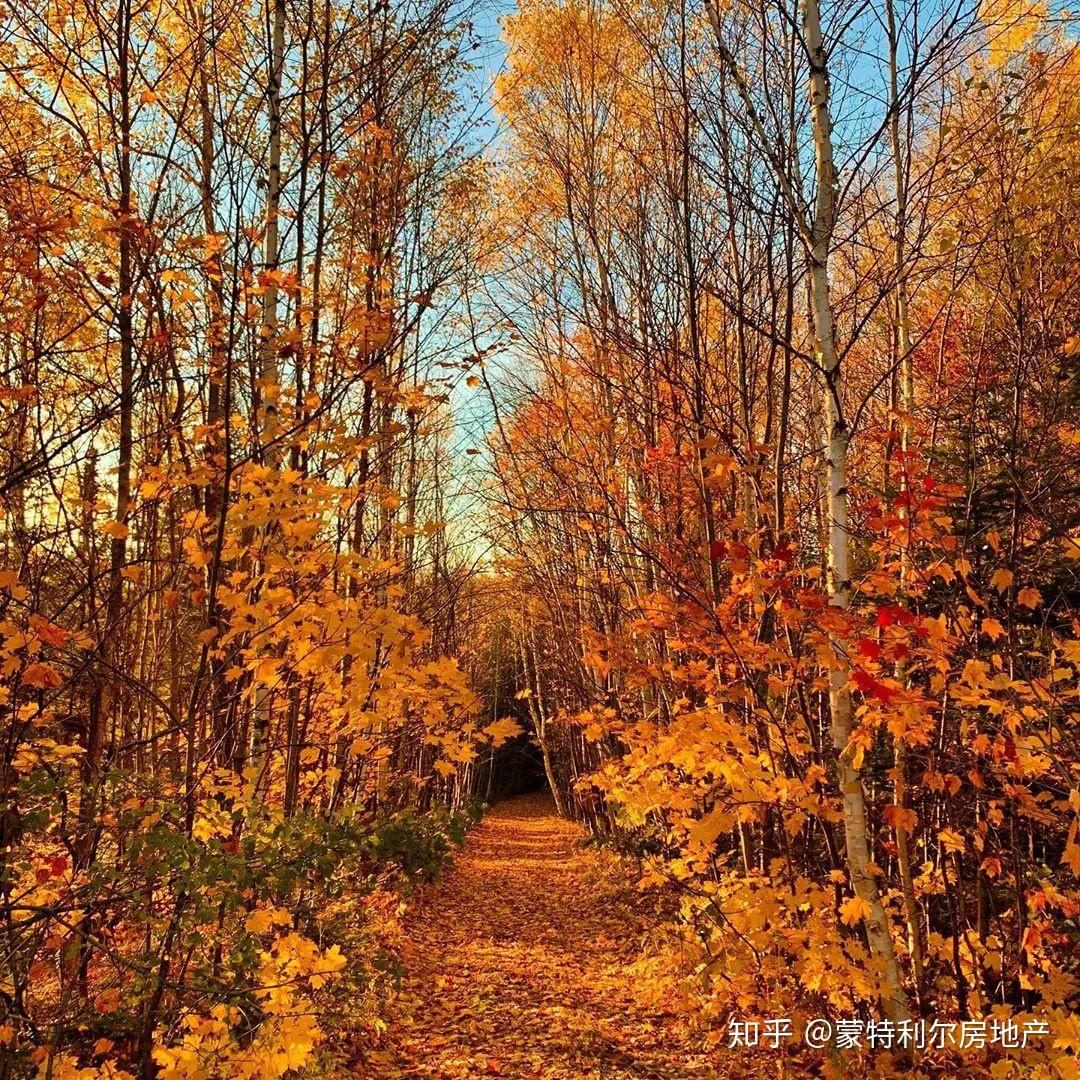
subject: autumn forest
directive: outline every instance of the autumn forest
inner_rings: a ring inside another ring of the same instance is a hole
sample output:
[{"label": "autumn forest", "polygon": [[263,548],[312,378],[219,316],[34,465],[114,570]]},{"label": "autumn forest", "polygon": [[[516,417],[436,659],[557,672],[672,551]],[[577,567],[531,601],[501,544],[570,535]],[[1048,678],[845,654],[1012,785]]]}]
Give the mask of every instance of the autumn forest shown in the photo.
[{"label": "autumn forest", "polygon": [[1080,1039],[1080,43],[1073,15],[1051,0],[0,0],[0,1079],[466,1078],[1076,1077]]}]

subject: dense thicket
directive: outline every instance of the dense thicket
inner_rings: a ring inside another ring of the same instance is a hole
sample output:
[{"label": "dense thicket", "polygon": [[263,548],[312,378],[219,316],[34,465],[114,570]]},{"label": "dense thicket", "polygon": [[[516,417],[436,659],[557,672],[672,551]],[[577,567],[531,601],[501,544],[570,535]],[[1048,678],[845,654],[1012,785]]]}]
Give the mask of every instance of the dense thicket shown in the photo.
[{"label": "dense thicket", "polygon": [[5,5],[0,46],[0,494],[0,676],[0,919],[0,1075],[70,1076],[97,1063],[147,1076],[278,1075],[304,1064],[322,1037],[327,1012],[355,1022],[392,971],[386,947],[396,905],[378,899],[396,873],[435,872],[484,765],[507,725],[491,727],[450,653],[460,645],[461,573],[442,526],[451,431],[444,360],[457,339],[444,322],[478,255],[471,237],[483,172],[463,134],[473,40],[466,7],[438,1],[401,4],[121,0]]},{"label": "dense thicket", "polygon": [[1078,56],[1065,24],[1034,4],[732,4],[672,9],[617,2],[526,5],[509,23],[510,62],[496,89],[508,132],[500,191],[508,258],[496,291],[529,361],[500,373],[490,443],[504,578],[525,597],[518,632],[530,675],[531,705],[564,808],[632,845],[646,860],[646,878],[680,892],[700,1007],[721,1016],[881,1015],[893,1020],[1038,1015],[1049,1022],[1048,1060],[1076,1048],[1077,776],[1078,345]]}]

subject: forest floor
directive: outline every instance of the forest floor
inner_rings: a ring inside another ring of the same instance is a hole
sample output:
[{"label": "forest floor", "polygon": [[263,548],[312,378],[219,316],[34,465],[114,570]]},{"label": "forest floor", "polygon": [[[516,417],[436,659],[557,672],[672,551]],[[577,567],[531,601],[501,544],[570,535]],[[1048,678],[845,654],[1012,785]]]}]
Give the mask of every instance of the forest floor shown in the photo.
[{"label": "forest floor", "polygon": [[496,805],[472,834],[449,874],[423,898],[408,923],[404,983],[388,1018],[387,1046],[368,1058],[360,1074],[376,1080],[399,1078],[464,1078],[502,1076],[519,1080],[609,1080],[719,1076],[715,1064],[709,1064],[700,1041],[682,1027],[676,1014],[640,1000],[641,978],[632,972],[651,913],[630,890],[614,890],[598,852],[582,845],[583,830],[556,816],[550,800],[530,794]]}]

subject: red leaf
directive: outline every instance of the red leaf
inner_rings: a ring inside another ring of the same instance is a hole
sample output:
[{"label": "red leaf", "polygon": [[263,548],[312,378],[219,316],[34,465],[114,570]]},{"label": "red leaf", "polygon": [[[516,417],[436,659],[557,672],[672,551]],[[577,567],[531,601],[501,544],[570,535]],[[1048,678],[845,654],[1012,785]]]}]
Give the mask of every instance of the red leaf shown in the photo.
[{"label": "red leaf", "polygon": [[887,683],[877,681],[873,690],[873,694],[883,702],[887,703],[900,692],[897,688]]},{"label": "red leaf", "polygon": [[862,656],[871,661],[878,660],[882,652],[881,646],[872,640],[867,638],[861,638],[856,643],[855,648]]},{"label": "red leaf", "polygon": [[873,696],[886,703],[898,693],[898,689],[876,679],[867,672],[857,669],[852,673],[852,682],[860,692]]},{"label": "red leaf", "polygon": [[852,675],[852,681],[857,689],[861,692],[868,693],[872,687],[875,681],[872,676],[868,673],[857,668]]},{"label": "red leaf", "polygon": [[789,543],[785,540],[777,543],[773,550],[773,557],[781,562],[788,563],[792,560],[794,553]]},{"label": "red leaf", "polygon": [[38,884],[44,884],[54,877],[62,877],[67,871],[69,864],[67,856],[48,856],[43,859],[44,865],[35,870],[35,879]]},{"label": "red leaf", "polygon": [[885,628],[893,624],[908,625],[915,621],[915,615],[899,605],[882,605],[878,607],[876,624],[880,627]]}]

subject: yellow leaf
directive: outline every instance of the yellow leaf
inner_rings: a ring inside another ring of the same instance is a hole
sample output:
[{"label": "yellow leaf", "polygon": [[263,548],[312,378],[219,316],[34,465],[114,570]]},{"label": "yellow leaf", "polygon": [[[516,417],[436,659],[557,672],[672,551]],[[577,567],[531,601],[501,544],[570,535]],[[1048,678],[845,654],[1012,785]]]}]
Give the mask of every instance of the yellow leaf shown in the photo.
[{"label": "yellow leaf", "polygon": [[708,847],[712,845],[720,834],[733,828],[734,822],[732,815],[719,808],[715,808],[693,824],[689,831],[689,839],[692,844],[701,845]]},{"label": "yellow leaf", "polygon": [[938,835],[939,842],[946,850],[960,852],[964,851],[965,847],[965,841],[955,831],[949,830],[941,830]]},{"label": "yellow leaf", "polygon": [[1039,591],[1032,587],[1026,587],[1021,589],[1017,597],[1018,603],[1029,608],[1034,609],[1038,607],[1042,602],[1042,597]]},{"label": "yellow leaf", "polygon": [[27,588],[19,584],[19,579],[18,574],[12,571],[0,571],[0,589],[7,591],[15,600],[22,600],[26,598],[28,594]]},{"label": "yellow leaf", "polygon": [[1013,582],[1013,575],[1010,570],[1003,568],[998,568],[991,577],[990,584],[1000,593],[1006,592]]},{"label": "yellow leaf", "polygon": [[873,909],[870,903],[862,897],[854,896],[843,902],[840,907],[840,919],[845,925],[852,926],[870,917],[873,913]]},{"label": "yellow leaf", "polygon": [[289,535],[298,540],[303,541],[308,541],[314,539],[322,527],[322,521],[317,518],[312,519],[305,519],[291,523],[285,530]]},{"label": "yellow leaf", "polygon": [[491,740],[493,746],[498,746],[521,733],[523,729],[513,718],[502,718],[485,727],[484,731]]},{"label": "yellow leaf", "polygon": [[340,970],[346,965],[346,957],[342,954],[339,946],[335,944],[331,946],[324,953],[320,965],[320,970],[322,974],[332,973]]},{"label": "yellow leaf", "polygon": [[1080,845],[1077,841],[1080,828],[1080,817],[1073,820],[1062,858],[1062,864],[1069,866],[1075,876],[1080,877]]},{"label": "yellow leaf", "polygon": [[1072,843],[1066,847],[1062,859],[1063,864],[1069,866],[1073,873],[1080,878],[1080,844],[1076,843]]},{"label": "yellow leaf", "polygon": [[264,909],[257,909],[249,914],[245,922],[245,928],[249,933],[256,934],[260,934],[265,932],[270,929],[274,922],[273,915],[271,911]]}]

